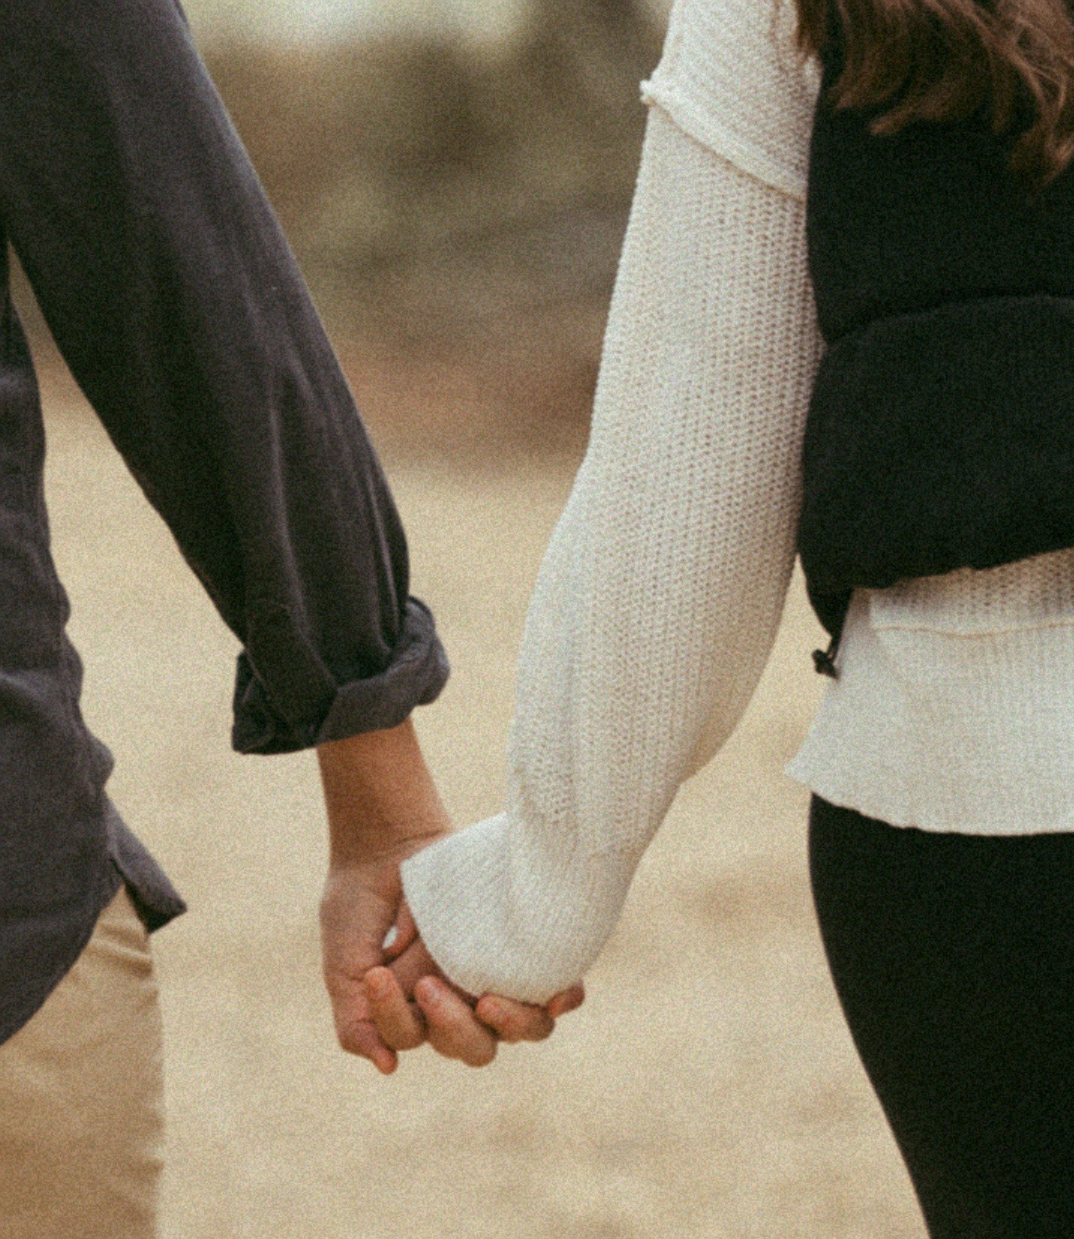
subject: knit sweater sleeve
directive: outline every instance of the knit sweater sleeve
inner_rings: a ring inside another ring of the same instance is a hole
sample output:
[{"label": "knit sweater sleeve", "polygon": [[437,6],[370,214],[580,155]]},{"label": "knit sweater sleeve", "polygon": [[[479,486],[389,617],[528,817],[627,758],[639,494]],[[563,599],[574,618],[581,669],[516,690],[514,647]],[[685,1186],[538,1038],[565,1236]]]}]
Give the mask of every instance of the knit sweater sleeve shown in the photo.
[{"label": "knit sweater sleeve", "polygon": [[464,988],[540,1002],[577,979],[590,965],[614,926],[636,866],[684,778],[701,766],[730,733],[756,687],[778,625],[793,560],[802,428],[817,351],[805,257],[803,203],[743,172],[684,133],[662,109],[652,113],[607,332],[589,449],[549,546],[529,611],[519,666],[506,811],[420,852],[403,866],[406,895],[428,948],[449,977]]}]

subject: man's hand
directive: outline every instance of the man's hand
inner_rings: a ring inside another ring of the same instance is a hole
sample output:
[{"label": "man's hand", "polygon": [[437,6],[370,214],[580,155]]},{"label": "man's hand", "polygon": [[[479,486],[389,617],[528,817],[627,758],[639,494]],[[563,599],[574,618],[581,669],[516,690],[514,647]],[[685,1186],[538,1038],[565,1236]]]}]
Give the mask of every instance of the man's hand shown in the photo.
[{"label": "man's hand", "polygon": [[[398,1051],[416,1047],[426,1040],[440,1053],[476,1066],[489,1062],[495,1055],[497,1040],[539,1040],[551,1033],[555,1018],[581,1003],[581,987],[575,987],[541,1008],[493,996],[474,999],[451,986],[426,951],[403,903],[399,866],[405,858],[450,830],[450,823],[421,754],[410,720],[398,727],[323,744],[318,751],[329,824],[329,868],[321,903],[322,968],[332,1005],[338,1039],[344,1049],[367,1058],[386,1075],[396,1068]],[[388,949],[384,941],[394,926],[396,934]]]},{"label": "man's hand", "polygon": [[396,1050],[409,1049],[427,1040],[438,1053],[473,1066],[485,1066],[495,1058],[499,1042],[540,1041],[552,1034],[557,1018],[581,1005],[585,993],[580,983],[552,998],[544,1007],[487,994],[477,999],[454,986],[444,977],[422,943],[404,902],[397,925],[398,933],[386,953],[391,961],[388,966],[375,968],[365,975],[364,988],[371,1017],[384,1044]]},{"label": "man's hand", "polygon": [[332,1005],[338,1042],[345,1050],[370,1059],[381,1072],[389,1073],[396,1067],[397,1056],[378,1033],[367,997],[364,981],[367,973],[385,962],[383,942],[396,917],[401,899],[399,863],[410,851],[405,851],[396,859],[387,857],[380,861],[344,866],[329,865],[320,907],[323,975]]}]

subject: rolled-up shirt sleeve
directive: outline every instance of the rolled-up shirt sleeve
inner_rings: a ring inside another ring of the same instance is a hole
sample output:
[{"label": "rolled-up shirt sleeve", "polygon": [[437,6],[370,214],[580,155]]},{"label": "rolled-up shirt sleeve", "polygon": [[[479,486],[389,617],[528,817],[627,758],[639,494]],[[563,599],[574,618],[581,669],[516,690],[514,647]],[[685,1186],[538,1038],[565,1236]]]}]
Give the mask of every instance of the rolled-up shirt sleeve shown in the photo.
[{"label": "rolled-up shirt sleeve", "polygon": [[382,472],[291,253],[172,0],[11,0],[0,50],[0,213],[64,358],[151,502],[161,514],[223,618],[242,643],[235,697],[234,745],[241,751],[285,751],[401,722],[415,705],[434,699],[448,675],[430,612],[410,595],[405,537]]}]

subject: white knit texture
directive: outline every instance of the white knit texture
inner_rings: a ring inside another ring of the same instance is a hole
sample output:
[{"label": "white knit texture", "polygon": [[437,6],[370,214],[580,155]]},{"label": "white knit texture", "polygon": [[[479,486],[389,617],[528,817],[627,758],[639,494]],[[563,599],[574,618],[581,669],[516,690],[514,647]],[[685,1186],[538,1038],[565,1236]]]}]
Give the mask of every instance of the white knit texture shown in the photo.
[{"label": "white knit texture", "polygon": [[808,738],[787,771],[826,799],[900,826],[986,835],[1008,835],[1071,830],[1074,821],[1074,551],[1064,550],[984,571],[963,570],[904,582],[889,589],[855,593],[841,642],[839,679],[829,685]]},{"label": "white knit texture", "polygon": [[820,78],[815,61],[802,59],[795,42],[796,8],[791,0],[678,0],[670,15],[668,33],[660,63],[642,90],[647,101],[661,105],[683,130],[745,172],[793,197],[805,198],[812,115]]},{"label": "white knit texture", "polygon": [[[799,501],[799,447],[819,348],[808,277],[802,203],[816,74],[796,60],[785,26],[789,0],[777,0],[779,20],[766,0],[678,0],[664,57],[644,91],[654,104],[605,342],[589,450],[543,563],[525,631],[511,744],[508,811],[420,852],[404,865],[405,890],[425,942],[445,972],[467,990],[541,1001],[583,975],[614,926],[636,865],[680,785],[727,738],[752,694],[771,647],[789,579]],[[985,572],[964,571],[855,596],[842,639],[839,677],[826,692],[816,724],[790,772],[828,799],[900,825],[995,834],[1074,829],[1074,552],[1062,552]]]},{"label": "white knit texture", "polygon": [[653,109],[608,325],[589,449],[550,544],[531,604],[519,666],[519,690],[510,746],[509,801],[506,813],[429,847],[404,865],[405,890],[425,942],[445,972],[466,990],[541,1001],[583,975],[615,924],[633,871],[680,784],[729,735],[756,686],[777,628],[793,561],[801,436],[818,349],[806,263],[803,204],[748,176],[683,133],[660,109]]}]

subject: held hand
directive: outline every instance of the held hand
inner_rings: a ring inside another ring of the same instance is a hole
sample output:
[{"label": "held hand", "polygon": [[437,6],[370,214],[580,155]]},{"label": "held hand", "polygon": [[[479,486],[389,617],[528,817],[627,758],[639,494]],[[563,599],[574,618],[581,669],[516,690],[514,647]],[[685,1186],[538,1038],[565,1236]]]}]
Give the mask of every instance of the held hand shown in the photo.
[{"label": "held hand", "polygon": [[323,975],[332,1006],[337,1038],[343,1049],[369,1059],[385,1074],[395,1069],[396,1056],[379,1035],[365,991],[364,979],[368,971],[384,963],[383,939],[397,916],[401,894],[398,860],[386,858],[382,861],[344,866],[330,865],[321,900],[320,913]]},{"label": "held hand", "polygon": [[382,1042],[396,1051],[413,1048],[426,1040],[442,1056],[458,1059],[469,1066],[485,1066],[495,1058],[499,1042],[541,1041],[553,1032],[556,1019],[581,1005],[585,991],[580,983],[557,995],[543,1007],[488,994],[476,999],[457,988],[444,977],[420,940],[406,906],[402,905],[396,938],[388,949],[391,965],[372,969],[366,976],[364,988],[370,1014]]},{"label": "held hand", "polygon": [[383,941],[398,914],[402,893],[399,865],[404,858],[449,830],[451,825],[425,764],[410,720],[397,727],[319,745],[318,752],[329,830],[329,868],[320,908],[323,972],[333,1009],[337,1038],[344,1049],[370,1059],[382,1071],[393,1071],[397,1056],[382,1041],[370,1017],[363,986],[365,972],[384,962]]},{"label": "held hand", "polygon": [[[418,936],[401,897],[398,860],[385,860],[364,865],[330,869],[321,903],[322,952],[325,982],[330,996],[338,1040],[343,1049],[370,1060],[384,1075],[397,1068],[399,1052],[416,1048],[427,1041],[437,1053],[472,1066],[486,1066],[495,1057],[499,1042],[540,1041],[551,1035],[557,1018],[580,1005],[585,995],[580,984],[554,998],[544,1008],[489,994],[477,1000],[457,989],[444,977]],[[381,945],[393,924],[400,930],[387,950]]]},{"label": "held hand", "polygon": [[[320,745],[318,751],[329,823],[330,863],[321,904],[323,973],[332,1005],[338,1039],[344,1049],[369,1059],[385,1075],[396,1068],[399,1050],[414,1048],[427,1039],[442,1054],[476,1065],[492,1060],[497,1040],[537,1040],[549,1034],[557,1017],[582,1003],[582,987],[573,987],[541,1009],[488,995],[478,1002],[450,986],[425,949],[403,904],[399,865],[407,857],[451,829],[409,721],[395,728]],[[393,925],[398,929],[394,943],[386,951],[384,941]]]}]

